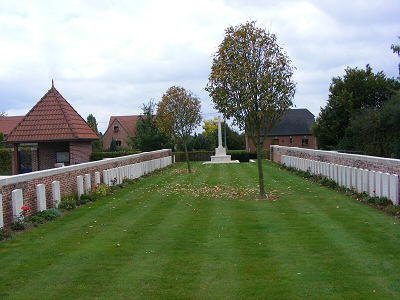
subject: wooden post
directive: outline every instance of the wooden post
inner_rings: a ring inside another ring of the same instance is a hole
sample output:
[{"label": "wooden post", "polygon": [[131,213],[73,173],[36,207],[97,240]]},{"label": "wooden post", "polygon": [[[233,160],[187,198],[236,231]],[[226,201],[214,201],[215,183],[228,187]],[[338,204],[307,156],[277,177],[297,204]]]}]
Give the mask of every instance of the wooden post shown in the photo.
[{"label": "wooden post", "polygon": [[20,163],[19,158],[18,143],[15,143],[14,145],[13,158],[13,162],[14,168],[12,174],[15,175],[20,174]]}]

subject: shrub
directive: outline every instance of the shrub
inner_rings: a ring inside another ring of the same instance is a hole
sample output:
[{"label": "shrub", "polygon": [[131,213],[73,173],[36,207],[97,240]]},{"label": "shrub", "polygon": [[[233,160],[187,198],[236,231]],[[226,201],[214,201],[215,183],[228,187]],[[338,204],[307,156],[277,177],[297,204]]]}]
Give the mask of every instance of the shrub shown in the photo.
[{"label": "shrub", "polygon": [[385,207],[385,211],[389,214],[395,216],[399,216],[400,214],[400,206],[396,206],[392,204],[390,204]]},{"label": "shrub", "polygon": [[5,239],[10,238],[12,236],[12,232],[10,230],[6,230],[8,229],[2,227],[1,229],[0,227],[0,241],[4,240]]},{"label": "shrub", "polygon": [[11,229],[16,230],[24,230],[26,228],[26,224],[24,218],[22,216],[18,216],[14,222],[11,226]]},{"label": "shrub", "polygon": [[29,217],[28,221],[34,225],[35,227],[49,221],[53,220],[60,216],[61,216],[61,212],[58,209],[54,208],[50,208],[50,209],[39,212]]},{"label": "shrub", "polygon": [[231,150],[233,151],[228,151],[227,154],[230,155],[232,160],[238,160],[241,162],[249,162],[250,159],[257,159],[257,154],[254,152],[248,152],[244,150]]},{"label": "shrub", "polygon": [[11,149],[5,148],[0,148],[0,174],[11,174],[12,170],[12,154]]},{"label": "shrub", "polygon": [[108,185],[104,184],[95,185],[93,188],[93,194],[97,196],[98,197],[103,197],[110,193],[111,191]]},{"label": "shrub", "polygon": [[64,198],[66,199],[62,199],[58,207],[61,210],[74,210],[76,208],[77,204],[75,199],[73,198]]},{"label": "shrub", "polygon": [[[216,153],[213,151],[189,151],[188,153],[190,162],[191,161],[210,161],[211,159],[210,157]],[[186,156],[185,152],[173,152],[173,154],[175,157],[175,161],[178,162],[182,162],[186,161]]]},{"label": "shrub", "polygon": [[365,196],[367,197],[363,197],[363,201],[367,203],[369,203],[380,206],[386,206],[391,205],[394,203],[386,197],[382,197],[374,196],[376,197]]},{"label": "shrub", "polygon": [[56,218],[61,216],[62,215],[59,209],[55,208],[49,208],[48,211],[53,214]]}]

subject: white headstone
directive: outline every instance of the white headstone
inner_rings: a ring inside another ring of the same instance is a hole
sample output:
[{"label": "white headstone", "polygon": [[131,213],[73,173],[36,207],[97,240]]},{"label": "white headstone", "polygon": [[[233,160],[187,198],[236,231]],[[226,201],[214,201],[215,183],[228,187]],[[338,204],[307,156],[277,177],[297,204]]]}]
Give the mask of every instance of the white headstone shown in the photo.
[{"label": "white headstone", "polygon": [[338,165],[338,169],[337,182],[339,185],[339,186],[343,186],[344,185],[343,174],[343,165]]},{"label": "white headstone", "polygon": [[345,166],[344,168],[345,174],[345,182],[344,186],[349,189],[353,188],[352,187],[352,175],[351,177],[352,173],[352,167]]},{"label": "white headstone", "polygon": [[375,172],[375,187],[376,195],[377,197],[381,197],[383,196],[382,183],[382,177],[383,173],[381,172]]},{"label": "white headstone", "polygon": [[12,204],[14,221],[18,220],[16,218],[20,216],[20,214],[22,211],[23,202],[23,198],[22,189],[17,189],[12,191]]},{"label": "white headstone", "polygon": [[80,176],[77,176],[77,187],[78,195],[78,199],[80,199],[81,195],[85,194],[84,193],[84,180],[82,175],[78,175]]},{"label": "white headstone", "polygon": [[364,186],[363,182],[364,170],[360,168],[358,168],[357,171],[357,176],[356,191],[359,193],[363,193],[364,191]]},{"label": "white headstone", "polygon": [[100,172],[95,172],[95,185],[99,185],[101,182],[101,176]]},{"label": "white headstone", "polygon": [[375,183],[376,174],[375,176],[376,171],[372,170],[370,171],[369,172],[369,187],[368,194],[372,197],[376,196]]},{"label": "white headstone", "polygon": [[357,184],[358,176],[357,178],[358,173],[358,169],[354,167],[350,167],[351,171],[351,188],[357,191],[358,191],[357,188]]},{"label": "white headstone", "polygon": [[53,199],[54,207],[57,208],[61,201],[60,184],[60,182],[58,181],[53,181],[52,184],[52,195]]},{"label": "white headstone", "polygon": [[91,189],[91,178],[90,174],[85,174],[85,193],[90,193]]},{"label": "white headstone", "polygon": [[389,199],[396,205],[400,205],[399,196],[399,189],[398,191],[399,185],[399,179],[397,174],[391,174],[390,177],[390,195]]},{"label": "white headstone", "polygon": [[37,208],[38,212],[40,212],[46,210],[46,200],[45,185],[43,184],[39,184],[36,186],[37,200]]},{"label": "white headstone", "polygon": [[362,188],[362,192],[366,192],[369,196],[370,185],[369,187],[369,171],[365,169],[363,169],[362,174],[362,184],[363,184]]},{"label": "white headstone", "polygon": [[390,199],[390,174],[388,173],[384,173],[380,176],[382,176],[382,196],[387,198]]}]

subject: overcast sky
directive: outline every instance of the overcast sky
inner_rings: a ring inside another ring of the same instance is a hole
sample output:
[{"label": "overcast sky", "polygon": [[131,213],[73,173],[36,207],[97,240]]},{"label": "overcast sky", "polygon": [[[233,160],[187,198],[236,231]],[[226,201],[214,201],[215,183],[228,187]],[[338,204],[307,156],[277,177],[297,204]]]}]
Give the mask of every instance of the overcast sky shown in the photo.
[{"label": "overcast sky", "polygon": [[0,111],[5,110],[9,116],[26,114],[51,87],[52,78],[56,88],[84,119],[91,113],[97,118],[100,131],[105,132],[111,115],[133,115],[142,113],[141,107],[151,99],[158,102],[169,87],[176,85],[191,91],[201,99],[203,118],[210,119],[218,115],[205,88],[211,68],[212,58],[223,38],[225,28],[251,21],[277,35],[278,43],[282,45],[296,68],[295,77],[297,91],[294,101],[297,108],[307,108],[316,116],[327,101],[332,77],[344,76],[346,66],[363,68],[369,63],[374,72],[383,71],[389,77],[397,77],[400,58],[390,50],[391,44],[400,44],[400,0],[394,0],[307,0],[303,1],[291,0],[181,0],[129,0],[101,1],[0,0]]}]

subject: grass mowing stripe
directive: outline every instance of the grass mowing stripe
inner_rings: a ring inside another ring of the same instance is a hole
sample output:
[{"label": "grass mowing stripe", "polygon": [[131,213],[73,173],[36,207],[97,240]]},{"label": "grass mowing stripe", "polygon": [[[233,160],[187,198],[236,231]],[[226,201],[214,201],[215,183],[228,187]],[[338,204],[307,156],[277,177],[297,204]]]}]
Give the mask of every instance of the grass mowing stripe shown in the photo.
[{"label": "grass mowing stripe", "polygon": [[268,192],[272,197],[267,201],[254,201],[258,191],[257,165],[249,163],[237,165],[204,165],[193,163],[194,174],[186,174],[184,164],[179,164],[137,182],[130,188],[126,188],[109,197],[81,208],[62,218],[0,244],[0,298],[21,299],[29,295],[30,299],[231,299],[255,298],[282,299],[300,299],[307,297],[314,299],[391,299],[399,297],[399,260],[400,234],[395,219],[340,194],[320,187],[294,175],[278,169],[272,163],[264,162],[265,180]]},{"label": "grass mowing stripe", "polygon": [[[351,286],[352,294],[357,294],[357,287],[362,285],[360,281],[364,281],[363,284],[370,282],[370,286],[378,290],[379,285],[371,272],[370,266],[367,262],[373,262],[378,252],[374,252],[375,244],[365,241],[370,236],[379,237],[390,239],[390,235],[382,236],[374,230],[368,233],[358,234],[364,228],[374,228],[370,226],[365,227],[365,222],[358,223],[358,219],[371,218],[371,214],[382,218],[376,210],[370,210],[362,204],[331,191],[324,191],[340,202],[343,206],[333,206],[329,199],[316,199],[310,198],[306,201],[300,195],[300,201],[294,197],[290,197],[290,206],[284,210],[282,217],[290,227],[288,231],[294,233],[289,242],[293,240],[305,249],[306,253],[298,253],[298,257],[307,257],[307,253],[314,253],[320,265],[316,264],[311,271],[320,269],[324,271],[323,264],[327,264],[325,273],[334,276],[331,280],[340,291],[340,286]],[[339,265],[342,269],[349,265],[352,271],[341,274],[332,274],[329,266],[335,266],[337,271]],[[299,178],[303,187],[311,185],[303,179]],[[390,249],[381,249],[382,255],[390,253]],[[390,269],[381,267],[382,276],[386,271],[390,273]],[[387,289],[387,293],[396,294],[392,289]],[[364,215],[362,207],[369,213]],[[324,289],[329,293],[329,285]],[[339,259],[334,255],[339,253]],[[359,292],[365,292],[362,287]],[[317,289],[318,294],[323,292]],[[285,201],[284,196],[280,200]],[[335,258],[330,261],[330,257]]]}]

